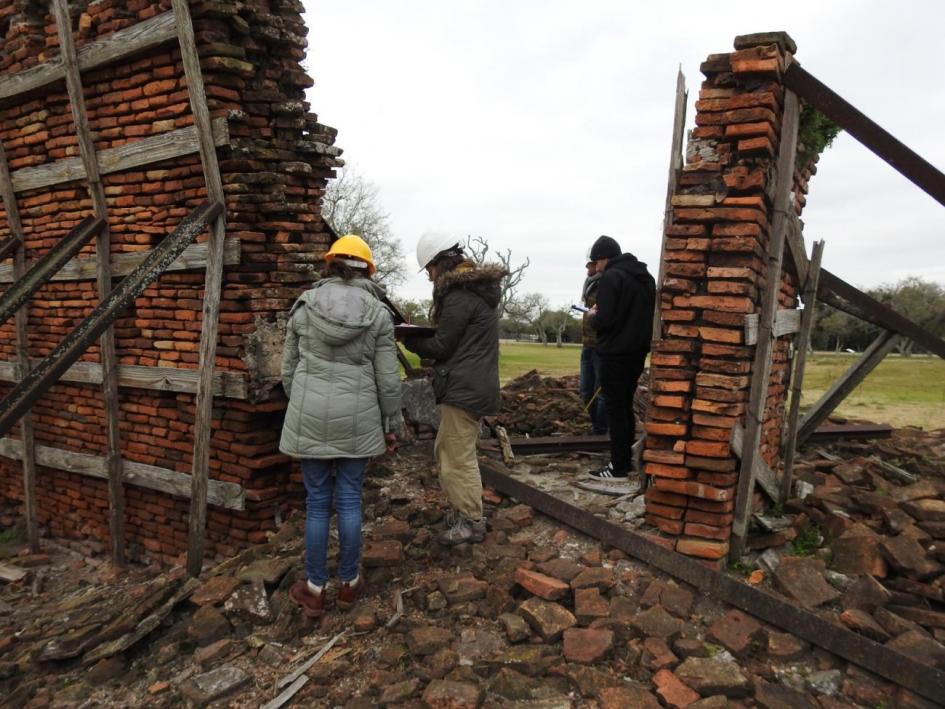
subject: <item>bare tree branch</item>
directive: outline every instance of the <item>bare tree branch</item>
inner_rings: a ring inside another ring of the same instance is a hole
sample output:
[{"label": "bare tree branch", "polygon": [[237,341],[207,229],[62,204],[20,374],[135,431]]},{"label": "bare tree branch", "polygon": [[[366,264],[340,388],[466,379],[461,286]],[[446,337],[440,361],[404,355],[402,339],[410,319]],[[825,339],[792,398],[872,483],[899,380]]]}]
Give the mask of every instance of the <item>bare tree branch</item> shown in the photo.
[{"label": "bare tree branch", "polygon": [[[511,249],[506,249],[505,253],[496,252],[495,257],[505,269],[507,274],[501,284],[501,296],[498,310],[499,318],[512,317],[511,313],[516,307],[517,289],[520,284],[525,271],[530,264],[530,260],[527,256],[525,261],[515,266],[512,265],[512,254]],[[474,237],[470,235],[466,237],[465,248],[472,260],[479,264],[485,263],[490,250],[490,246],[487,240],[480,236]]]}]

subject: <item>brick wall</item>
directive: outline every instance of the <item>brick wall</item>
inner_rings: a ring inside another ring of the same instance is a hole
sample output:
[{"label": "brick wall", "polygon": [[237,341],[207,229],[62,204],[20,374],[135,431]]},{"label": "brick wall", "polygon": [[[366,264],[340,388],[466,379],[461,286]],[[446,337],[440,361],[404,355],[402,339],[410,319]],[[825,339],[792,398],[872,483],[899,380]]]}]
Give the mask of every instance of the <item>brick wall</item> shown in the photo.
[{"label": "brick wall", "polygon": [[[790,38],[770,35],[763,39],[739,38],[733,53],[711,55],[701,66],[705,76],[696,105],[696,127],[690,132],[685,163],[672,199],[672,217],[665,228],[664,279],[660,305],[662,325],[651,359],[651,405],[648,413],[644,471],[651,478],[647,493],[646,520],[664,533],[663,544],[716,565],[728,554],[739,464],[729,445],[733,426],[745,422],[755,348],[744,343],[745,316],[759,311],[767,273],[765,256],[773,215],[773,181],[782,120],[783,90],[779,77]],[[779,338],[774,349],[761,441],[762,458],[773,467],[777,462],[790,374],[790,338]],[[797,286],[786,265],[780,289],[780,308],[797,307]],[[795,208],[800,212],[810,170],[795,174]]]},{"label": "brick wall", "polygon": [[[307,43],[298,0],[244,0],[240,2],[190,2],[211,117],[227,120],[231,143],[217,150],[226,197],[227,238],[240,240],[240,262],[224,270],[216,367],[247,378],[251,394],[247,400],[218,397],[214,403],[210,478],[241,484],[247,492],[244,512],[211,507],[208,516],[208,553],[229,553],[242,543],[259,541],[294,495],[288,460],[276,450],[285,402],[273,379],[272,345],[281,339],[280,319],[299,292],[309,285],[329,239],[317,206],[340,152],[332,146],[336,131],[319,123],[303,97],[312,81],[301,67]],[[193,124],[178,44],[172,41],[122,61],[82,73],[82,80],[96,151]],[[205,183],[197,154],[103,176],[113,254],[151,249],[206,197]],[[196,369],[204,275],[203,268],[164,273],[114,324],[119,364]],[[124,387],[120,391],[122,458],[190,474],[195,395]],[[61,81],[0,103],[0,135],[12,171],[79,155],[65,84]],[[99,384],[59,383],[34,405],[36,444],[101,456],[105,445],[104,410]],[[78,539],[108,540],[106,481],[40,467],[38,485],[40,523],[56,536]],[[188,499],[126,484],[126,524],[129,553],[171,559],[186,548]],[[26,239],[27,261],[35,260],[93,210],[83,180],[16,194]],[[54,58],[59,49],[55,24],[45,1],[0,0],[0,78]],[[96,304],[94,280],[50,282],[29,303],[29,355],[44,357]],[[69,2],[77,48],[170,9],[169,0]],[[22,499],[21,463],[0,456],[0,498]],[[0,327],[0,360],[15,360],[15,335],[12,319]],[[8,236],[7,215],[0,213],[0,238]],[[97,346],[92,346],[81,360],[98,362]],[[0,396],[10,391],[10,383],[0,383]],[[79,256],[94,256],[92,243]]]}]

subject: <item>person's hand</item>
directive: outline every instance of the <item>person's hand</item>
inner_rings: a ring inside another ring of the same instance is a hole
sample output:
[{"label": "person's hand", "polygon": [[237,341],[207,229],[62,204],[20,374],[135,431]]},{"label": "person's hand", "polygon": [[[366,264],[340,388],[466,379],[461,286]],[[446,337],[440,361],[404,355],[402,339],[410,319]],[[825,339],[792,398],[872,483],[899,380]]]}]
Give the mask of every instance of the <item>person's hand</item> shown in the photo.
[{"label": "person's hand", "polygon": [[588,311],[586,315],[589,317],[597,314],[597,305],[593,305]]},{"label": "person's hand", "polygon": [[396,434],[392,433],[385,433],[386,453],[391,454],[395,452],[397,448],[397,438]]}]

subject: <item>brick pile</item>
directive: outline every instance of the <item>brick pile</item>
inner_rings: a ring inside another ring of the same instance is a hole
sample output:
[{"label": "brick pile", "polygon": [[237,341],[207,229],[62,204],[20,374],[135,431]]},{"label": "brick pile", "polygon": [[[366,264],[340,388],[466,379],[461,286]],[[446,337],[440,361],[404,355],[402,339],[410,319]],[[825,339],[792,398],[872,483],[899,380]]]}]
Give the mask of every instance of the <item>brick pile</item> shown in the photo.
[{"label": "brick pile", "polygon": [[[664,282],[660,305],[663,326],[651,358],[651,403],[646,422],[647,439],[644,469],[652,483],[647,490],[647,521],[666,535],[661,543],[717,566],[728,553],[739,465],[729,445],[732,428],[745,420],[755,348],[744,344],[745,315],[759,312],[766,275],[765,253],[773,215],[772,191],[781,125],[783,92],[780,77],[787,51],[793,51],[793,42],[784,34],[737,38],[735,52],[710,56],[700,67],[705,75],[697,104],[696,126],[690,134],[685,164],[672,199],[672,217],[665,230]],[[774,349],[761,443],[762,458],[771,466],[777,459],[790,373],[789,338],[779,338]],[[796,286],[785,260],[778,307],[796,308]],[[809,173],[795,175],[795,183],[805,186]]]},{"label": "brick pile", "polygon": [[[231,144],[217,149],[226,197],[227,238],[240,240],[240,263],[224,269],[216,366],[221,371],[245,374],[252,386],[249,400],[218,398],[214,405],[210,478],[242,484],[246,490],[246,511],[209,509],[208,552],[230,554],[241,544],[259,542],[281,515],[293,490],[288,460],[276,450],[285,400],[271,382],[272,366],[259,356],[259,339],[280,340],[278,322],[295,298],[310,282],[330,239],[318,205],[341,151],[333,146],[336,131],[319,123],[303,96],[312,82],[303,69],[306,30],[298,0],[245,0],[241,2],[190,2],[211,118],[226,118]],[[98,151],[193,124],[178,44],[174,41],[82,74],[89,122]],[[103,176],[113,254],[150,250],[206,197],[205,182],[197,154]],[[119,364],[197,368],[204,275],[203,269],[163,273],[114,324]],[[122,458],[190,474],[194,395],[123,387],[120,391]],[[65,84],[61,81],[0,103],[0,135],[12,171],[79,155]],[[65,383],[54,386],[34,407],[37,444],[102,456],[105,439],[103,399],[98,385]],[[41,468],[38,475],[39,522],[59,537],[108,539],[107,488],[102,480]],[[186,548],[188,500],[126,485],[128,551],[169,560]],[[36,259],[93,210],[83,180],[17,194],[29,262]],[[47,2],[0,0],[0,74],[8,76],[58,55],[58,36]],[[96,304],[94,281],[59,281],[41,287],[29,305],[29,356],[45,356]],[[169,0],[69,2],[77,48],[171,9]],[[21,463],[0,457],[0,498],[22,498]],[[12,320],[0,327],[0,360],[15,360],[15,336]],[[92,346],[81,360],[98,362],[98,346]],[[8,234],[6,214],[0,214],[0,239]],[[94,244],[88,244],[79,257],[94,256]],[[9,392],[10,384],[1,383],[0,396]]]}]

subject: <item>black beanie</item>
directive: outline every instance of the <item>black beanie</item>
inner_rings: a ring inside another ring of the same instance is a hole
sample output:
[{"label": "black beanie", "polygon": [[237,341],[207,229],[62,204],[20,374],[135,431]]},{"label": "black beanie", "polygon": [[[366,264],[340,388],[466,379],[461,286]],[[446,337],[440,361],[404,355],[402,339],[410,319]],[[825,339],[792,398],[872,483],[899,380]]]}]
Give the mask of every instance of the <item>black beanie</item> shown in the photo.
[{"label": "black beanie", "polygon": [[601,259],[608,258],[614,258],[621,255],[622,251],[620,246],[616,240],[606,235],[601,235],[594,243],[590,252],[590,259],[595,261]]}]

